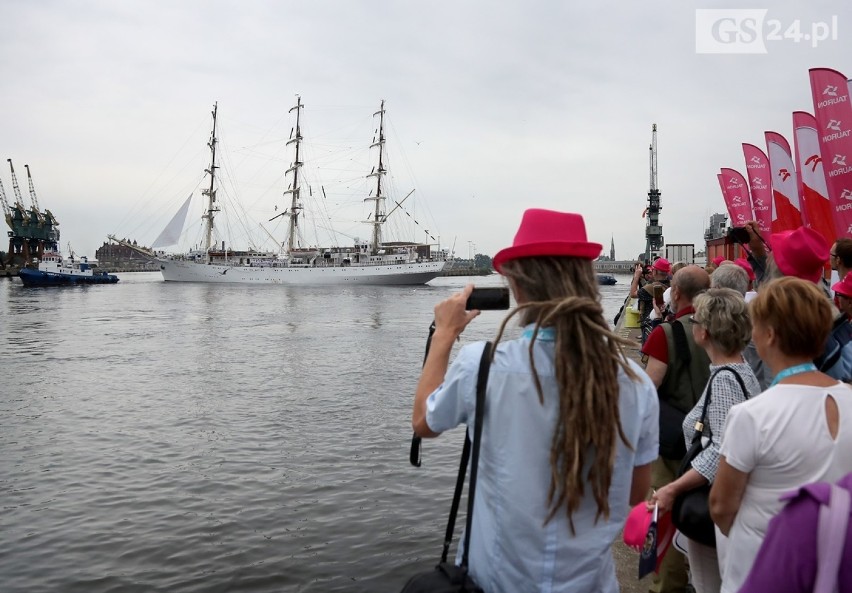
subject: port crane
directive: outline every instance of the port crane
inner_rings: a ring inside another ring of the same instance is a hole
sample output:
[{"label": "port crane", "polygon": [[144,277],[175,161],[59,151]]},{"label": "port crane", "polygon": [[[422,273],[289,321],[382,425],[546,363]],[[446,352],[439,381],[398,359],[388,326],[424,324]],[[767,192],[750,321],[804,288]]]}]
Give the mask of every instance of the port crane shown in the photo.
[{"label": "port crane", "polygon": [[662,227],[659,223],[659,216],[661,208],[661,193],[658,187],[657,176],[657,124],[652,124],[652,140],[649,149],[650,188],[648,194],[648,204],[645,212],[646,220],[646,239],[645,260],[650,263],[652,255],[658,255],[663,245]]}]

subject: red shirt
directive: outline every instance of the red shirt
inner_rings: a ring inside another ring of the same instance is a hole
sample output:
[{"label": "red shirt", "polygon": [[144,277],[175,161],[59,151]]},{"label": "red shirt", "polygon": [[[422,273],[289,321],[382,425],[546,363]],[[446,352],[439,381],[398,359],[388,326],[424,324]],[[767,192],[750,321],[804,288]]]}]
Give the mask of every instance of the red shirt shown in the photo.
[{"label": "red shirt", "polygon": [[[661,326],[657,326],[652,331],[647,338],[641,350],[642,354],[647,355],[656,359],[665,364],[668,364],[668,346],[664,330]],[[695,309],[691,305],[678,311],[675,316],[675,319],[694,313]],[[686,331],[691,331],[688,327]]]}]

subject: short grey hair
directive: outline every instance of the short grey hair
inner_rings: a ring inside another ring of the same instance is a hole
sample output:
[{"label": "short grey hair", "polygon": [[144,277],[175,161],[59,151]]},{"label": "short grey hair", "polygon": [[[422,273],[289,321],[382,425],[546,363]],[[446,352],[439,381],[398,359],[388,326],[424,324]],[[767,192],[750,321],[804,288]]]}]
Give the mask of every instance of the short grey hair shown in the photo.
[{"label": "short grey hair", "polygon": [[711,288],[729,288],[735,290],[744,296],[748,289],[749,280],[748,273],[741,267],[732,263],[723,263],[711,276]]},{"label": "short grey hair", "polygon": [[709,334],[710,341],[725,355],[734,355],[742,352],[751,339],[752,327],[747,304],[741,294],[730,288],[712,288],[697,296],[694,301],[695,313],[693,317],[697,323],[706,329]]}]

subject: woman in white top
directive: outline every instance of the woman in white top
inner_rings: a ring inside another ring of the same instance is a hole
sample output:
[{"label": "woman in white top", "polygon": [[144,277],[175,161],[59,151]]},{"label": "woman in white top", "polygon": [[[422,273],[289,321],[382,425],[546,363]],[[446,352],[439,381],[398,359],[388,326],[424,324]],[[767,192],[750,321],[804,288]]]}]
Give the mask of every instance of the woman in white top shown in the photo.
[{"label": "woman in white top", "polygon": [[746,579],[766,532],[769,521],[783,506],[779,499],[782,494],[810,482],[837,480],[852,470],[852,388],[818,371],[811,361],[820,355],[831,327],[834,313],[831,303],[814,283],[787,276],[764,286],[750,306],[753,328],[752,336],[760,356],[775,374],[775,381],[761,396],[733,407],[729,412],[721,449],[722,455],[710,498],[711,513],[716,524],[729,538],[725,563],[722,569],[722,593],[736,593]]}]

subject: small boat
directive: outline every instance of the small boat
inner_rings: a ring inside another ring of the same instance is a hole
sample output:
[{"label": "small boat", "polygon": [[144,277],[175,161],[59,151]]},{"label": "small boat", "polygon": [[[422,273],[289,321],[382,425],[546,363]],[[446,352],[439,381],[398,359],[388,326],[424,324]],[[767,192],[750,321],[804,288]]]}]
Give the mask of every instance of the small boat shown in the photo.
[{"label": "small boat", "polygon": [[35,287],[40,286],[58,286],[84,284],[113,284],[118,282],[118,276],[94,270],[86,257],[82,257],[76,261],[72,258],[63,262],[61,254],[57,252],[49,252],[44,254],[36,269],[31,264],[21,269],[18,274],[25,286]]},{"label": "small boat", "polygon": [[609,274],[602,274],[598,273],[597,276],[599,285],[605,285],[609,286],[614,285],[618,282],[615,277]]}]

